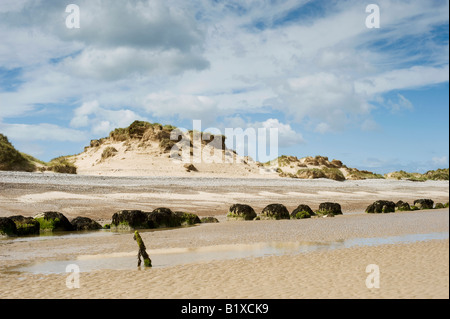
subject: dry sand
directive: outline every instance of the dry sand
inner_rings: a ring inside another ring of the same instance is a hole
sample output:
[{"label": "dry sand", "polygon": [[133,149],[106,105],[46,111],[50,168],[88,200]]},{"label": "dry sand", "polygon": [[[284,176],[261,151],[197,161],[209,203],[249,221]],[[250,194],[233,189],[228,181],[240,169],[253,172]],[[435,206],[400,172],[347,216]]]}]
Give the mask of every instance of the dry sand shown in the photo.
[{"label": "dry sand", "polygon": [[[0,182],[0,217],[19,213],[30,216],[48,209],[54,209],[62,212],[71,218],[82,215],[107,222],[115,211],[122,208],[148,210],[161,206],[187,210],[203,215],[215,215],[222,223],[166,230],[140,232],[155,267],[141,270],[135,269],[137,248],[131,233],[112,234],[107,232],[99,232],[92,235],[41,237],[30,239],[0,239],[0,298],[270,298],[449,298],[449,246],[448,235],[449,209],[377,215],[363,214],[363,208],[376,199],[401,200],[411,201],[418,198],[429,198],[443,202],[448,201],[448,182],[347,181],[343,183],[327,181],[212,179],[112,179],[24,174],[2,174]],[[315,209],[322,200],[338,201],[342,206],[345,215],[332,218],[301,220],[234,222],[224,219],[228,207],[235,202],[250,203],[258,210],[270,203],[281,202],[291,210],[301,203],[309,204]],[[130,257],[130,269],[80,272],[80,289],[67,289],[66,283],[67,274],[36,274],[19,272],[17,267],[52,261],[72,263],[77,260],[117,256]],[[381,238],[404,235],[445,233],[447,238],[421,241],[346,248],[345,243],[358,238]],[[366,266],[374,263],[380,268],[380,289],[367,289],[365,282],[367,277]],[[261,257],[240,256],[239,249],[247,247],[261,248],[268,245],[279,248],[276,253]],[[182,256],[192,256],[197,252],[213,252],[214,260],[182,260]],[[159,265],[159,260],[169,253],[179,257],[176,264]],[[315,247],[320,244],[331,249],[297,252],[300,247]],[[226,259],[230,250],[235,259]]]}]

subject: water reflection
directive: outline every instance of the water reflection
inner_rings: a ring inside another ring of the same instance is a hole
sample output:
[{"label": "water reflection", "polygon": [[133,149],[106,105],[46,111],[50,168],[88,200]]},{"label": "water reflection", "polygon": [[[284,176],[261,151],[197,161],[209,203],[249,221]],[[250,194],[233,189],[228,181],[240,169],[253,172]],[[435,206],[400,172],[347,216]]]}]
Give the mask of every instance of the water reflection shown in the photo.
[{"label": "water reflection", "polygon": [[[357,238],[345,240],[339,240],[331,242],[282,242],[247,244],[227,245],[209,246],[193,248],[147,249],[151,259],[154,268],[160,268],[173,266],[182,264],[199,263],[215,260],[223,260],[299,254],[316,251],[322,251],[363,246],[375,246],[387,244],[408,243],[438,239],[440,240],[449,238],[449,232],[443,232],[439,233],[415,234],[378,238]],[[119,253],[94,255],[81,255],[73,260],[68,260],[52,261],[33,264],[15,269],[15,271],[43,274],[65,273],[67,264],[75,264],[79,266],[81,272],[86,272],[105,269],[120,270],[133,269],[137,269],[137,252],[123,252]]]}]

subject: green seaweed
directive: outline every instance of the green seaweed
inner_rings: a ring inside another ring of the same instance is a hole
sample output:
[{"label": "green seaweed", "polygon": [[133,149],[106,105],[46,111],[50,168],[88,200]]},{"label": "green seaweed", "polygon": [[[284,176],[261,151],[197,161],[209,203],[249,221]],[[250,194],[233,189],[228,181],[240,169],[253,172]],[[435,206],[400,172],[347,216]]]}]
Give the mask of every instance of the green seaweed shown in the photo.
[{"label": "green seaweed", "polygon": [[56,225],[59,223],[60,219],[58,218],[51,219],[47,219],[43,217],[35,218],[35,220],[39,222],[40,226],[40,231],[46,232],[49,231],[53,231],[56,229]]},{"label": "green seaweed", "polygon": [[295,219],[302,219],[311,218],[311,215],[306,211],[300,211],[295,214]]}]

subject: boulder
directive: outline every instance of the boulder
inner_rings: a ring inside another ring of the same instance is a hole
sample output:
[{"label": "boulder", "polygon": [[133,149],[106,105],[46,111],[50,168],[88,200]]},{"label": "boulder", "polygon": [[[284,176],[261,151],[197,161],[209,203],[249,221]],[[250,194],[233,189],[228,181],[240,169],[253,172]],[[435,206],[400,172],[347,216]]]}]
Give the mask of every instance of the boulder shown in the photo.
[{"label": "boulder", "polygon": [[0,217],[0,236],[17,236],[18,234],[17,230],[16,225],[13,220],[7,217]]},{"label": "boulder", "polygon": [[400,200],[401,201],[399,201],[395,204],[396,208],[400,211],[411,211],[411,208],[409,204],[410,203],[404,202]]},{"label": "boulder", "polygon": [[73,227],[67,218],[62,214],[58,212],[46,212],[35,215],[34,219],[39,222],[40,226],[40,232],[55,231],[72,231]]},{"label": "boulder", "polygon": [[102,226],[97,222],[89,218],[85,217],[75,217],[71,222],[75,230],[79,231],[92,230],[97,230],[102,228]]},{"label": "boulder", "polygon": [[182,226],[187,225],[192,225],[196,224],[201,223],[201,221],[199,217],[196,214],[181,212],[178,211],[174,213],[178,218]]},{"label": "boulder", "polygon": [[336,203],[328,202],[324,202],[319,205],[319,213],[322,215],[342,215],[342,212],[340,204]]},{"label": "boulder", "polygon": [[391,213],[395,212],[396,205],[395,203],[391,201],[379,200],[368,206],[366,210],[366,213]]},{"label": "boulder", "polygon": [[435,209],[441,209],[445,208],[444,204],[442,203],[436,203],[435,205]]},{"label": "boulder", "polygon": [[185,168],[187,172],[192,172],[190,171],[197,172],[198,172],[197,168],[192,164],[185,164],[183,167]]},{"label": "boulder", "polygon": [[281,204],[271,204],[267,206],[262,210],[260,217],[262,220],[267,219],[273,219],[277,220],[282,219],[290,219],[290,215],[289,212],[285,206]]},{"label": "boulder", "polygon": [[115,213],[112,217],[112,221],[110,227],[110,229],[114,231],[123,230],[129,230],[142,229],[149,228],[147,220],[147,214],[139,210],[123,210]]},{"label": "boulder", "polygon": [[308,205],[302,205],[304,204],[300,205],[291,213],[291,219],[297,219],[310,218],[311,216],[315,216],[315,214],[312,210]]},{"label": "boulder", "polygon": [[233,204],[229,209],[229,211],[227,215],[227,219],[232,220],[253,220],[257,215],[253,208],[252,207],[248,205],[238,204]]},{"label": "boulder", "polygon": [[214,217],[205,217],[201,218],[201,223],[219,223],[218,219]]},{"label": "boulder", "polygon": [[181,226],[181,222],[177,215],[168,208],[158,208],[149,213],[146,213],[147,217],[147,223],[149,228],[159,228],[176,227]]},{"label": "boulder", "polygon": [[30,235],[36,235],[40,233],[40,224],[38,221],[31,217],[26,217],[19,215],[17,216],[13,216],[9,217],[15,224],[17,229],[17,233],[19,236]]},{"label": "boulder", "polygon": [[418,207],[420,209],[433,209],[434,205],[434,201],[430,199],[419,199],[414,201],[414,206]]}]

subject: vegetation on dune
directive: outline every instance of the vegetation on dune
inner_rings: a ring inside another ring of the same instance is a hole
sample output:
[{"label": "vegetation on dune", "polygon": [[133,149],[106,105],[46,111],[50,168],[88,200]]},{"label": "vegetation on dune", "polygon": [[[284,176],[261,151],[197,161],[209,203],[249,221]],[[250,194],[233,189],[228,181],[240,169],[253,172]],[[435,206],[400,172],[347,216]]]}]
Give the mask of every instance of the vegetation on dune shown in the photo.
[{"label": "vegetation on dune", "polygon": [[419,173],[409,173],[405,171],[402,170],[385,174],[385,177],[390,179],[405,180],[415,181],[438,180],[449,180],[449,170],[448,168],[446,169],[440,169],[427,171],[427,172],[423,174]]},{"label": "vegetation on dune", "polygon": [[449,168],[445,169],[441,169],[433,170],[429,171],[424,174],[423,175],[429,180],[449,180]]},{"label": "vegetation on dune", "polygon": [[52,159],[49,163],[48,161],[47,166],[42,169],[43,170],[52,171],[56,173],[76,174],[77,172],[77,168],[71,160],[66,156],[62,156]]},{"label": "vegetation on dune", "polygon": [[103,152],[101,156],[102,161],[103,160],[106,160],[107,158],[115,156],[118,152],[114,147],[106,147]]},{"label": "vegetation on dune", "polygon": [[37,168],[31,159],[31,156],[27,156],[20,152],[15,149],[13,145],[9,142],[8,138],[2,134],[0,134],[0,170],[15,171],[26,171],[31,172]]},{"label": "vegetation on dune", "polygon": [[325,167],[323,168],[307,168],[298,170],[297,175],[300,178],[310,179],[325,178],[334,180],[338,181],[342,181],[346,180],[346,179],[343,173],[337,168],[331,168]]},{"label": "vegetation on dune", "polygon": [[384,179],[385,177],[383,175],[374,173],[369,171],[363,170],[360,171],[360,170],[352,168],[353,169],[348,169],[349,174],[347,177],[347,179],[361,180],[368,179]]},{"label": "vegetation on dune", "polygon": [[163,126],[158,123],[152,123],[144,121],[134,121],[131,125],[125,128],[117,128],[109,133],[109,138],[115,141],[120,142],[125,141],[131,139],[142,139],[147,132],[150,128],[153,132],[158,132],[155,137],[163,138],[163,137],[167,138],[170,137],[170,132],[176,129],[176,127],[171,125],[167,125]]}]

